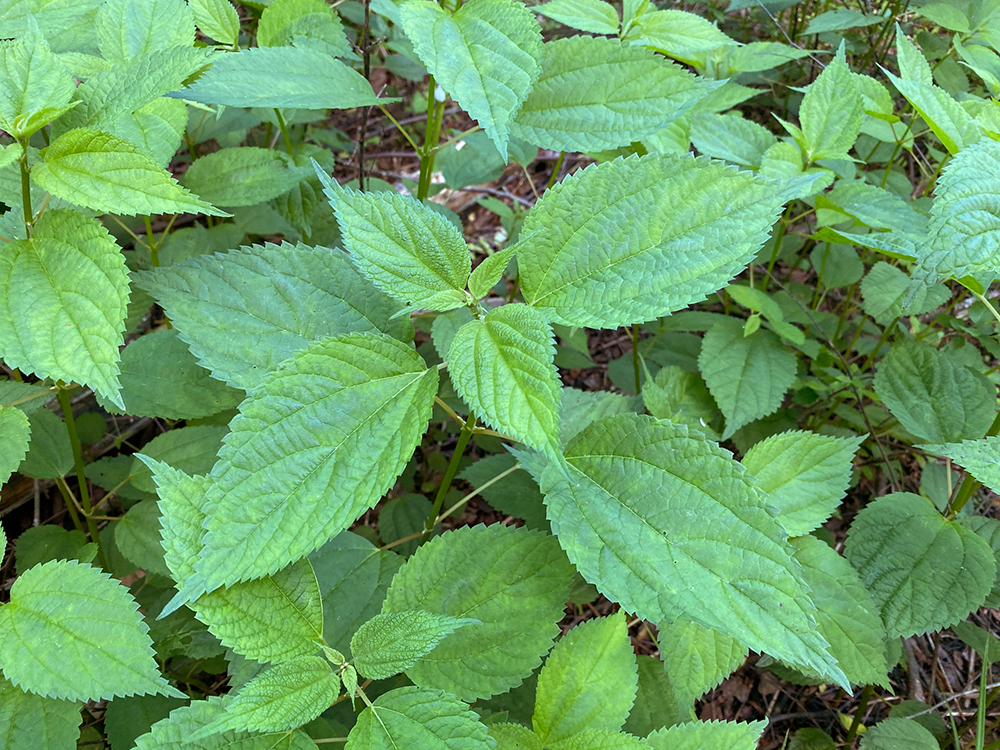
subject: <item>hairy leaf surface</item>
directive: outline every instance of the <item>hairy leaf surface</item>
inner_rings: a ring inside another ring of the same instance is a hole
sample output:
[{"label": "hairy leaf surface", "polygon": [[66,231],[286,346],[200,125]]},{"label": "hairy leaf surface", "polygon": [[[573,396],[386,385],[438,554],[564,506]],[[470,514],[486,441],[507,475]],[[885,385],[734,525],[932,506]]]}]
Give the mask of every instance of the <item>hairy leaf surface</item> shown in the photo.
[{"label": "hairy leaf surface", "polygon": [[619,22],[618,13],[612,5],[604,0],[553,0],[537,7],[537,12],[572,28],[595,34],[605,34],[616,35],[619,30]]},{"label": "hairy leaf surface", "polygon": [[265,8],[261,16],[257,31],[257,42],[259,46],[278,46],[293,44],[297,47],[311,48],[338,57],[350,57],[353,51],[335,11],[321,0],[278,0]]}]

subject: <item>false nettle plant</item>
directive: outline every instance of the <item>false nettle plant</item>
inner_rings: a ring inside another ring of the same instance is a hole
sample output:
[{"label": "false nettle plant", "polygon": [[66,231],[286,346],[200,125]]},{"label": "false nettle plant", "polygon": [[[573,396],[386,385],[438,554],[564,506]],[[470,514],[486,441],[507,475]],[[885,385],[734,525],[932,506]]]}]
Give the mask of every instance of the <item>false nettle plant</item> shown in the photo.
[{"label": "false nettle plant", "polygon": [[[987,288],[1000,273],[999,11],[979,0],[925,17],[954,34],[921,32],[923,52],[896,26],[895,56],[872,78],[866,48],[848,38],[824,55],[770,40],[741,44],[701,16],[633,1],[556,0],[532,9],[512,0],[343,4],[344,18],[320,0],[244,2],[244,23],[228,0],[25,0],[0,4],[0,178],[0,357],[15,377],[0,384],[0,474],[55,480],[75,530],[39,525],[16,539],[16,578],[0,611],[0,744],[15,750],[76,747],[84,702],[104,702],[103,727],[113,750],[315,747],[596,750],[600,748],[753,748],[767,722],[697,722],[693,703],[756,652],[780,675],[844,688],[886,686],[904,639],[956,625],[983,605],[999,604],[1000,521],[970,512],[980,483],[1000,492],[996,375],[979,352],[1000,356]],[[482,200],[505,224],[497,243],[470,251],[458,216],[432,200],[437,166],[459,187],[491,181],[508,161],[530,166],[542,148],[559,156],[552,180],[530,208]],[[330,110],[381,110],[421,162],[405,192],[371,178],[347,185],[330,176],[347,140],[327,123]],[[73,413],[75,387],[89,389],[106,412],[154,418],[171,428],[136,451],[86,464],[81,446],[95,423]],[[628,327],[634,350],[607,367],[618,392],[586,392],[562,385],[559,369],[592,365],[583,330]],[[734,109],[760,93],[757,75],[812,56],[823,72],[773,112],[780,134]],[[876,467],[890,488],[854,517],[841,555],[824,529],[850,484]],[[367,79],[375,62],[418,85],[427,115],[406,130]],[[865,732],[864,747],[939,747],[919,722],[893,717]],[[913,445],[926,460],[924,495],[906,492],[886,440]],[[816,16],[814,33],[847,37],[852,24],[892,33],[897,8],[874,17]],[[441,528],[478,495],[518,523]],[[560,633],[567,600],[590,602],[599,593],[621,609]],[[660,659],[634,654],[631,618],[654,625]],[[814,289],[780,274],[807,256],[818,277]],[[476,124],[464,133],[444,128],[449,101]],[[566,154],[586,154],[592,163],[558,180]],[[154,302],[167,324],[135,337]],[[228,694],[192,676],[196,670],[228,678]],[[896,157],[910,154],[923,171],[913,179]],[[378,532],[356,522],[379,505]],[[839,314],[820,305],[831,293],[843,299]],[[541,21],[565,32],[543,43]],[[128,588],[118,580],[140,568],[146,574]],[[953,489],[951,461],[969,472]],[[720,300],[724,311],[684,308]],[[486,457],[464,459],[471,440]],[[90,483],[108,492],[95,504]]]}]

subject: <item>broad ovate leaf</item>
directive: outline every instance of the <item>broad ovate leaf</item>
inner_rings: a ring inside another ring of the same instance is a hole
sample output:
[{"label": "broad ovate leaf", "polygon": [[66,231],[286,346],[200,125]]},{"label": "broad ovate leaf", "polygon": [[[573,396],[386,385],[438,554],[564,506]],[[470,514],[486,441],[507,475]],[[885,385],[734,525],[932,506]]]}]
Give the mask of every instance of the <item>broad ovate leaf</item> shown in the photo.
[{"label": "broad ovate leaf", "polygon": [[34,26],[25,37],[0,42],[0,128],[16,138],[26,138],[68,109],[75,90],[75,82],[69,72],[51,49],[32,19],[28,28]]},{"label": "broad ovate leaf", "polygon": [[540,482],[553,532],[584,578],[631,613],[654,622],[669,622],[679,616],[731,635],[749,647],[815,670],[841,684],[847,679],[828,653],[825,640],[815,632],[814,607],[800,578],[800,565],[793,560],[786,533],[767,509],[766,499],[740,465],[716,444],[689,434],[687,427],[638,415],[617,415],[591,423],[566,445],[564,467],[536,456],[518,456]]},{"label": "broad ovate leaf", "polygon": [[292,44],[297,47],[310,48],[325,52],[336,57],[351,57],[353,48],[348,40],[335,10],[321,0],[277,0],[263,9],[257,29],[257,45],[264,47]]},{"label": "broad ovate leaf", "polygon": [[799,110],[802,138],[801,146],[807,165],[821,159],[848,159],[848,153],[858,136],[864,115],[864,104],[855,75],[850,70],[842,47],[835,57],[807,89]]},{"label": "broad ovate leaf", "polygon": [[229,0],[190,0],[189,4],[193,12],[196,24],[204,34],[222,44],[231,45],[236,45],[238,40],[240,23],[238,13]]},{"label": "broad ovate leaf", "polygon": [[754,445],[741,462],[757,478],[757,487],[767,494],[769,503],[778,510],[778,518],[791,537],[805,534],[820,526],[834,511],[845,494],[850,482],[854,454],[864,438],[842,438],[799,431],[790,431],[770,437]]},{"label": "broad ovate leaf", "polygon": [[969,529],[943,517],[928,499],[909,493],[895,493],[878,499],[864,508],[855,518],[851,526],[845,548],[846,558],[856,570],[879,610],[888,635],[902,638],[942,629],[960,621],[983,604],[997,576],[996,562],[989,544]]},{"label": "broad ovate leaf", "polygon": [[56,700],[25,691],[0,677],[0,736],[9,750],[75,750],[80,732],[81,716],[79,703],[67,700]]},{"label": "broad ovate leaf", "polygon": [[191,47],[195,40],[195,25],[193,12],[184,0],[107,0],[101,6],[96,18],[95,29],[98,42],[103,58],[116,63],[126,61],[136,56],[175,47]]},{"label": "broad ovate leaf", "polygon": [[1000,437],[988,436],[980,440],[967,440],[960,443],[950,443],[934,445],[920,445],[922,449],[950,459],[966,470],[977,480],[995,492],[1000,491]]},{"label": "broad ovate leaf", "polygon": [[0,485],[5,484],[12,474],[22,462],[28,450],[31,428],[27,415],[15,407],[0,407]]},{"label": "broad ovate leaf", "polygon": [[860,746],[861,750],[895,750],[903,748],[907,750],[936,750],[940,747],[940,743],[931,732],[917,721],[907,718],[888,718],[869,728],[862,736]]},{"label": "broad ovate leaf", "polygon": [[88,385],[121,408],[118,361],[129,295],[129,279],[124,258],[114,240],[99,222],[74,211],[63,209],[48,209],[38,221],[31,239],[7,243],[0,254],[0,319],[9,322],[0,328],[0,355],[8,366],[43,377]]},{"label": "broad ovate leaf", "polygon": [[555,350],[550,326],[536,308],[520,304],[508,304],[490,312],[481,320],[473,320],[461,327],[454,336],[448,353],[449,373],[454,387],[474,412],[495,429],[535,449],[559,451],[559,410],[562,387],[553,360]]},{"label": "broad ovate leaf", "polygon": [[705,693],[719,685],[724,679],[744,663],[748,654],[747,648],[731,636],[688,620],[678,619],[672,622],[658,624],[658,641],[664,665],[676,698],[678,715],[682,717],[688,714],[693,715],[694,702]]},{"label": "broad ovate leaf", "polygon": [[512,119],[526,99],[540,71],[538,60],[542,46],[541,30],[533,14],[524,4],[510,0],[469,0],[452,14],[431,0],[410,0],[399,9],[402,25],[421,61],[436,80],[480,125],[496,146],[505,161]]},{"label": "broad ovate leaf", "polygon": [[553,0],[536,7],[536,11],[563,24],[579,30],[594,34],[607,34],[616,35],[619,30],[619,20],[618,13],[612,4],[603,0]]},{"label": "broad ovate leaf", "polygon": [[725,748],[725,750],[756,750],[760,737],[767,725],[767,720],[747,723],[723,721],[690,722],[659,730],[647,737],[647,744],[654,750],[702,750],[706,748]]},{"label": "broad ovate leaf", "polygon": [[351,651],[355,666],[361,675],[370,679],[385,679],[410,668],[447,636],[459,628],[479,623],[475,619],[433,614],[425,611],[416,610],[380,614],[365,622],[351,638]]},{"label": "broad ovate leaf", "polygon": [[409,678],[418,685],[443,689],[468,700],[500,694],[517,685],[537,667],[559,630],[572,570],[554,538],[541,532],[498,525],[461,528],[444,533],[420,547],[393,578],[382,612],[420,610],[435,614],[474,618],[483,624],[460,629],[445,639],[421,661],[406,671]]},{"label": "broad ovate leaf", "polygon": [[707,159],[667,154],[652,154],[607,162],[578,171],[547,192],[528,215],[522,232],[534,237],[518,252],[521,284],[526,303],[541,309],[550,320],[567,325],[611,328],[649,320],[686,307],[725,285],[756,256],[783,201],[771,185],[752,175]]},{"label": "broad ovate leaf", "polygon": [[213,203],[228,207],[252,206],[282,196],[313,172],[307,167],[297,167],[291,157],[281,152],[255,147],[223,148],[201,157],[190,166],[183,178],[185,187],[197,193]]},{"label": "broad ovate leaf", "polygon": [[110,699],[115,696],[158,693],[178,697],[186,697],[170,685],[159,672],[153,653],[152,644],[136,603],[125,588],[103,571],[76,561],[60,560],[35,566],[18,577],[11,589],[9,603],[0,608],[0,668],[6,678],[20,688],[45,697],[78,701]]}]

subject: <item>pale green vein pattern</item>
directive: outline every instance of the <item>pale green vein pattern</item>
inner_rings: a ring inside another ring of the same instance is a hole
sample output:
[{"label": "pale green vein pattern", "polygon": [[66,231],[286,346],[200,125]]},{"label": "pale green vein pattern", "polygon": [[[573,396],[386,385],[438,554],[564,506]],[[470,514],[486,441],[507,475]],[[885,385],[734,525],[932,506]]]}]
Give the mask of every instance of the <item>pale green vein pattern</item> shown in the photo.
[{"label": "pale green vein pattern", "polygon": [[827,652],[827,643],[815,632],[814,609],[785,533],[767,510],[765,499],[744,469],[716,444],[690,435],[684,426],[637,415],[618,415],[596,421],[579,433],[566,447],[565,469],[538,457],[520,457],[541,485],[553,531],[582,575],[611,599],[638,616],[659,623],[681,616],[733,636],[746,646],[810,668],[843,685],[847,680]]},{"label": "pale green vein pattern", "polygon": [[27,415],[17,407],[0,407],[0,485],[6,483],[12,473],[16,470],[27,453],[31,431]]},{"label": "pale green vein pattern", "polygon": [[235,45],[238,40],[240,23],[238,13],[229,0],[191,0],[189,4],[192,9],[198,28],[207,36],[222,44]]},{"label": "pale green vein pattern", "polygon": [[92,129],[78,128],[63,134],[41,153],[44,161],[35,165],[31,177],[37,184],[54,195],[67,201],[99,211],[127,215],[169,213],[201,213],[219,216],[227,215],[180,186],[173,177],[156,163],[152,158],[121,138]]},{"label": "pale green vein pattern", "polygon": [[103,57],[111,62],[121,62],[139,55],[176,47],[191,47],[195,40],[194,13],[183,0],[107,0],[98,11],[95,27],[98,41]]},{"label": "pale green vein pattern", "polygon": [[538,310],[522,304],[508,304],[492,311],[481,320],[470,321],[457,331],[448,353],[449,371],[453,385],[475,414],[495,429],[537,449],[559,451],[559,411],[562,387],[553,360],[555,350],[551,328]]},{"label": "pale green vein pattern", "polygon": [[553,0],[537,7],[537,11],[550,18],[573,28],[595,34],[610,34],[614,35],[618,33],[620,24],[618,14],[614,6],[604,0]]},{"label": "pale green vein pattern", "polygon": [[0,745],[8,750],[74,750],[80,733],[81,716],[79,703],[42,697],[22,690],[0,676]]},{"label": "pale green vein pattern", "polygon": [[464,305],[468,301],[465,289],[471,271],[471,256],[460,231],[440,214],[412,198],[393,191],[363,192],[337,186],[325,173],[317,170],[325,192],[336,214],[346,247],[358,268],[378,287],[386,293],[422,308],[445,311]]},{"label": "pale green vein pattern", "polygon": [[421,60],[436,80],[480,125],[494,143],[506,162],[511,121],[527,97],[541,69],[538,62],[542,46],[541,30],[533,14],[522,3],[511,0],[470,0],[452,15],[430,0],[409,0],[400,10],[403,27]]},{"label": "pale green vein pattern", "polygon": [[463,702],[443,691],[417,687],[403,687],[381,695],[361,713],[349,736],[348,745],[352,750],[399,750],[406,748],[425,750],[491,750],[494,746],[478,716]]},{"label": "pale green vein pattern", "polygon": [[437,645],[440,641],[459,628],[480,623],[472,618],[461,619],[448,615],[438,615],[418,610],[400,612],[379,614],[364,623],[351,638],[351,651],[356,668],[362,676],[372,679],[384,679],[409,669]]},{"label": "pale green vein pattern", "polygon": [[6,678],[18,686],[41,696],[79,701],[109,699],[115,696],[157,693],[178,697],[186,697],[168,684],[158,671],[147,627],[138,611],[138,605],[124,588],[107,574],[89,565],[62,560],[35,566],[18,577],[10,591],[10,603],[0,608],[0,665]]},{"label": "pale green vein pattern", "polygon": [[646,742],[655,750],[703,750],[703,748],[724,748],[728,750],[757,750],[759,737],[767,726],[767,720],[747,723],[722,721],[694,722],[682,724],[659,730],[648,737]]},{"label": "pale green vein pattern", "polygon": [[420,547],[394,577],[382,610],[387,613],[412,610],[479,619],[483,624],[460,629],[446,639],[406,673],[418,685],[441,688],[469,700],[502,693],[517,685],[538,666],[558,632],[573,570],[553,537],[537,531],[497,525],[486,527],[481,525],[448,531]]},{"label": "pale green vein pattern", "polygon": [[679,717],[693,715],[694,702],[705,693],[719,685],[726,677],[742,665],[747,658],[748,650],[733,637],[687,620],[679,619],[669,623],[658,623],[658,638],[662,658],[676,698]]},{"label": "pale green vein pattern", "polygon": [[522,232],[533,239],[519,251],[519,265],[525,301],[541,309],[552,320],[566,325],[610,328],[646,321],[681,309],[726,285],[751,261],[765,240],[782,202],[771,187],[749,173],[702,158],[662,154],[615,160],[581,169],[547,192],[527,216]]},{"label": "pale green vein pattern", "polygon": [[313,48],[337,57],[351,57],[352,49],[335,10],[321,0],[277,0],[263,9],[257,31],[257,42],[259,46],[280,46],[290,44],[300,47]]},{"label": "pale green vein pattern", "polygon": [[314,550],[375,504],[397,479],[427,426],[438,381],[436,369],[428,369],[414,349],[384,335],[352,334],[323,340],[290,357],[243,402],[211,475],[206,501],[210,511],[204,523],[204,547],[196,566],[197,576],[183,583],[183,592],[195,595],[274,572]]},{"label": "pale green vein pattern", "polygon": [[819,159],[846,159],[859,133],[864,115],[864,104],[855,75],[851,71],[846,61],[842,47],[836,56],[808,88],[800,106],[799,115],[804,142],[800,143],[807,165]]},{"label": "pale green vein pattern", "polygon": [[118,361],[129,294],[129,280],[124,258],[108,232],[95,220],[73,211],[49,209],[44,213],[35,226],[32,239],[9,242],[0,256],[0,319],[9,323],[0,327],[0,355],[9,366],[44,377],[88,385],[121,408]]},{"label": "pale green vein pattern", "polygon": [[545,43],[541,56],[542,72],[517,116],[513,130],[514,135],[544,148],[585,152],[624,146],[652,135],[682,115],[714,87],[712,82],[692,75],[678,65],[641,47],[628,45],[616,40],[581,35]]},{"label": "pale green vein pattern", "polygon": [[996,562],[989,544],[969,529],[942,517],[930,501],[910,493],[897,493],[880,498],[863,509],[852,522],[845,548],[845,555],[871,593],[889,636],[905,637],[942,629],[958,622],[982,605],[991,590],[997,574]]},{"label": "pale green vein pattern", "polygon": [[922,449],[951,459],[994,492],[1000,491],[1000,437],[988,436],[980,440],[967,440],[960,443],[952,443],[916,446]]},{"label": "pale green vein pattern", "polygon": [[15,137],[25,137],[36,131],[68,109],[75,90],[75,82],[58,57],[52,53],[47,43],[35,27],[34,32],[24,38],[0,42],[0,127]]},{"label": "pale green vein pattern", "polygon": [[260,245],[199,258],[139,275],[139,282],[167,311],[181,339],[188,343],[198,362],[220,379],[247,390],[259,384],[278,364],[318,339],[350,332],[385,332],[403,340],[412,339],[412,326],[407,318],[392,318],[403,307],[365,281],[342,250],[283,243]]}]

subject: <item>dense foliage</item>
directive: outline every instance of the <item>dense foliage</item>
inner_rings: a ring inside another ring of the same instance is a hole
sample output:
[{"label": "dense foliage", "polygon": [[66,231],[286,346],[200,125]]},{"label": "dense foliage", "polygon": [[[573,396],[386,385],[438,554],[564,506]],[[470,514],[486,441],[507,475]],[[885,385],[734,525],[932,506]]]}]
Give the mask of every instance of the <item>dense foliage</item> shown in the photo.
[{"label": "dense foliage", "polygon": [[[999,339],[990,286],[1000,269],[1000,3],[984,0],[844,4],[771,0],[690,11],[633,1],[555,0],[532,8],[514,0],[347,0],[332,7],[319,0],[0,0],[0,360],[0,454],[9,596],[0,607],[0,747],[21,750],[106,746],[116,750],[381,748],[539,750],[754,749],[768,721],[698,721],[694,704],[748,659],[791,683],[862,689],[853,716],[788,737],[795,748],[930,748],[984,744],[1000,642],[974,622],[980,607],[1000,605],[1000,526],[989,491],[1000,491]],[[980,654],[977,715],[940,733],[922,704],[866,728],[866,706],[907,658],[906,640],[950,628]],[[639,634],[656,648],[636,655]]]}]

